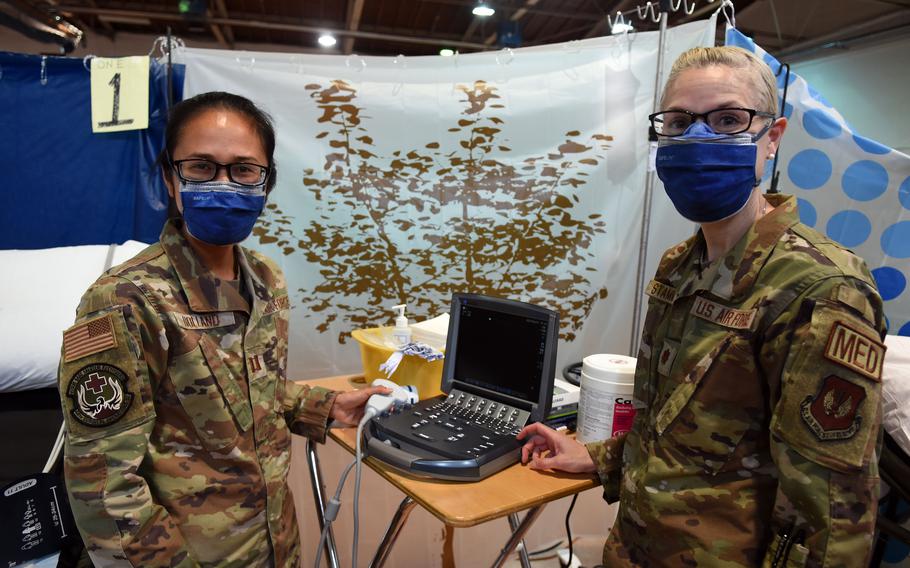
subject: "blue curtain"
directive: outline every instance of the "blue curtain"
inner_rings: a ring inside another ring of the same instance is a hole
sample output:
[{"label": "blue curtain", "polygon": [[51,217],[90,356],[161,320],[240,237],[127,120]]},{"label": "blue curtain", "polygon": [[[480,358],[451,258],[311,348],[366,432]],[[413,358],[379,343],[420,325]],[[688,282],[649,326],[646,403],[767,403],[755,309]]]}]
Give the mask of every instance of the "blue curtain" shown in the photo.
[{"label": "blue curtain", "polygon": [[[82,58],[48,57],[0,52],[0,229],[0,249],[31,249],[73,245],[120,243],[130,239],[148,242],[156,241],[167,215],[167,191],[153,163],[164,143],[164,131],[167,115],[167,88],[166,67],[153,61],[150,68],[149,125],[148,129],[94,135],[91,128],[90,75]],[[176,102],[183,90],[183,66],[173,66],[173,89]]]}]

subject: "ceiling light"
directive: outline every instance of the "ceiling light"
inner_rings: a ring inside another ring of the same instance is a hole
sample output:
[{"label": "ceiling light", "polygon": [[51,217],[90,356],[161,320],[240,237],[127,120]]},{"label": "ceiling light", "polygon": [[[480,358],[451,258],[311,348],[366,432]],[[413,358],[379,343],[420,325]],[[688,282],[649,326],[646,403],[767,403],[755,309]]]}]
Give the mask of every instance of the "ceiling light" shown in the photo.
[{"label": "ceiling light", "polygon": [[445,57],[450,57],[454,55],[455,54],[454,50],[448,48],[444,48],[439,50],[439,55]]},{"label": "ceiling light", "polygon": [[491,16],[495,14],[495,10],[489,6],[485,3],[481,1],[473,8],[472,12],[475,16],[486,17]]},{"label": "ceiling light", "polygon": [[337,42],[336,38],[332,34],[324,33],[318,38],[318,42],[321,46],[326,47],[330,47],[334,46]]},{"label": "ceiling light", "polygon": [[613,35],[634,31],[634,27],[632,25],[622,21],[614,23],[611,29],[611,34],[615,34]]}]

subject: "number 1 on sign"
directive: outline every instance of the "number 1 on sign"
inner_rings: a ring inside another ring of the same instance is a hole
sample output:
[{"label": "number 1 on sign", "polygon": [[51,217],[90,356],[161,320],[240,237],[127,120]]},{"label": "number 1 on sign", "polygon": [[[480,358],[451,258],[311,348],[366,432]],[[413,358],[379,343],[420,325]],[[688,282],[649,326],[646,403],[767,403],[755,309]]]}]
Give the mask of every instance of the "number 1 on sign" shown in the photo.
[{"label": "number 1 on sign", "polygon": [[149,90],[150,62],[148,56],[118,58],[92,58],[90,83],[91,91],[91,126],[93,132],[98,133],[144,129],[148,127],[149,109]]},{"label": "number 1 on sign", "polygon": [[112,117],[111,121],[98,122],[98,126],[104,128],[114,126],[127,125],[132,123],[134,119],[126,119],[122,121],[118,120],[120,101],[120,95],[121,73],[115,73],[110,81],[108,85],[113,87],[113,100]]}]

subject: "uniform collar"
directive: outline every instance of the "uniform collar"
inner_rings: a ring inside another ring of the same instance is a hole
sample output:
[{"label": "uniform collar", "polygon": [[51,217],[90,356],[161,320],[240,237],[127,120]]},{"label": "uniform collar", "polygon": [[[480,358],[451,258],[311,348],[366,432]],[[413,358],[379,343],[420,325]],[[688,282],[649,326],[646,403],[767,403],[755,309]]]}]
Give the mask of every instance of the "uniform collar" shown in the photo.
[{"label": "uniform collar", "polygon": [[728,300],[745,294],[750,290],[760,270],[783,233],[799,221],[795,197],[779,194],[766,194],[765,198],[776,208],[754,223],[728,253],[704,268],[700,267],[706,246],[701,230],[691,238],[670,250],[662,260],[656,277],[677,288],[677,297],[682,297],[703,290],[711,290],[712,294]]},{"label": "uniform collar", "polygon": [[270,289],[261,278],[255,267],[260,266],[260,262],[253,258],[249,251],[239,246],[235,246],[239,266],[242,277],[246,279],[246,284],[255,305],[261,301],[266,302],[271,300]]},{"label": "uniform collar", "polygon": [[724,297],[732,298],[742,296],[750,291],[760,271],[783,234],[799,221],[796,198],[792,196],[777,194],[764,196],[775,209],[757,221],[746,233],[732,250],[725,256],[719,276],[729,283],[722,288],[730,293]]},{"label": "uniform collar", "polygon": [[[160,241],[165,252],[176,273],[191,309],[196,312],[242,311],[250,313],[250,305],[236,289],[212,274],[200,261],[182,231],[182,219],[169,219],[162,230]],[[243,258],[242,248],[234,244],[237,258]],[[247,272],[244,267],[245,259],[239,261],[243,272]]]}]

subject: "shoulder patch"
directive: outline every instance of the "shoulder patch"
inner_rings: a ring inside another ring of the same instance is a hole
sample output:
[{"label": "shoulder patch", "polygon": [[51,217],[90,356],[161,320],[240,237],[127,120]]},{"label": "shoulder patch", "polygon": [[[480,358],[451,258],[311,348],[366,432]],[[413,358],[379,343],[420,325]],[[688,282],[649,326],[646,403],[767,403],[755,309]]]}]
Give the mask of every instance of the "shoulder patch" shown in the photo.
[{"label": "shoulder patch", "polygon": [[71,414],[81,424],[91,427],[100,428],[116,423],[126,414],[134,397],[128,390],[128,377],[121,369],[112,365],[100,363],[86,366],[75,373],[70,379],[66,389],[66,394],[71,400]]},{"label": "shoulder patch", "polygon": [[64,362],[67,363],[86,356],[113,348],[118,346],[110,313],[87,321],[77,325],[64,332],[63,339]]},{"label": "shoulder patch", "polygon": [[882,343],[866,334],[840,321],[836,321],[832,327],[828,338],[824,354],[826,358],[877,382],[881,380],[882,365],[885,351],[885,347]]},{"label": "shoulder patch", "polygon": [[866,395],[865,389],[861,386],[834,375],[829,375],[823,382],[821,387],[815,396],[807,396],[800,405],[802,419],[820,441],[843,440],[851,438],[859,430],[862,423],[862,416],[858,416],[858,410]]},{"label": "shoulder patch", "polygon": [[645,292],[647,295],[660,301],[672,304],[676,297],[676,289],[668,285],[652,279],[646,287]]}]

